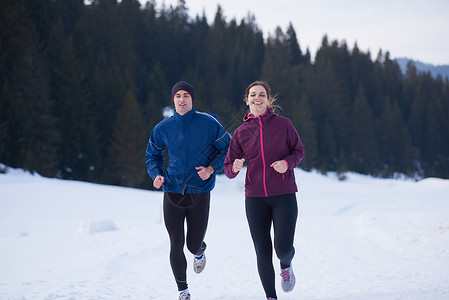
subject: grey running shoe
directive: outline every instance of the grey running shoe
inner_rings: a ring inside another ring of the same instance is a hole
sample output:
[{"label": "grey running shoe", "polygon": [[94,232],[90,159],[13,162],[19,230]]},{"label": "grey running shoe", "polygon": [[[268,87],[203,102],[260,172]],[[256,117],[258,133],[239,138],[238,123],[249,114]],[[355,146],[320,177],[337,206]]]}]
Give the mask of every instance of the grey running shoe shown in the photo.
[{"label": "grey running shoe", "polygon": [[183,291],[182,291],[179,296],[179,300],[189,300],[191,299],[190,294],[188,289],[187,289]]},{"label": "grey running shoe", "polygon": [[202,254],[198,256],[194,256],[194,257],[193,267],[196,274],[201,273],[205,267],[206,263],[206,260],[205,253]]},{"label": "grey running shoe", "polygon": [[295,276],[293,272],[291,265],[290,267],[286,268],[281,270],[281,275],[280,273],[281,279],[281,286],[284,292],[288,292],[292,291],[295,285]]}]

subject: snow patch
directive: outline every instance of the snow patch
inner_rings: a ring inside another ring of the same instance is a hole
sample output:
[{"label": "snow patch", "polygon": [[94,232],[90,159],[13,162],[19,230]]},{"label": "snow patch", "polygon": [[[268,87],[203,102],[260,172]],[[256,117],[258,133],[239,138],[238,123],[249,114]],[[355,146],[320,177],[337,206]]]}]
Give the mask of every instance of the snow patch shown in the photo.
[{"label": "snow patch", "polygon": [[78,232],[83,233],[96,233],[112,231],[116,231],[118,229],[117,228],[114,222],[110,220],[101,220],[99,221],[83,221],[80,226],[78,230]]}]

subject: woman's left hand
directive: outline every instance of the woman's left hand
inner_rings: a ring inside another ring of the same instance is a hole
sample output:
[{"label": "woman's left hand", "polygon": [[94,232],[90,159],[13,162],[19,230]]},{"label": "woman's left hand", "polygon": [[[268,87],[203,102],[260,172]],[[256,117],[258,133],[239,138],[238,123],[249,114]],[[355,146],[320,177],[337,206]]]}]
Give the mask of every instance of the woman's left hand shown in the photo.
[{"label": "woman's left hand", "polygon": [[288,168],[287,163],[285,160],[279,160],[281,161],[276,161],[269,166],[273,168],[279,173],[284,173],[286,172]]}]

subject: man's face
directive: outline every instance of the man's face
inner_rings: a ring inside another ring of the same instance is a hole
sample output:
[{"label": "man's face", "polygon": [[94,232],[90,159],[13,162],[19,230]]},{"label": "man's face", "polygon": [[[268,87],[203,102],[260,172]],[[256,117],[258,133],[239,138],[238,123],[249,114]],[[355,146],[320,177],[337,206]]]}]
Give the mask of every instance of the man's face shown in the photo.
[{"label": "man's face", "polygon": [[178,114],[183,115],[193,109],[193,103],[191,95],[186,91],[184,90],[180,90],[175,93],[173,101],[174,101],[175,109]]}]

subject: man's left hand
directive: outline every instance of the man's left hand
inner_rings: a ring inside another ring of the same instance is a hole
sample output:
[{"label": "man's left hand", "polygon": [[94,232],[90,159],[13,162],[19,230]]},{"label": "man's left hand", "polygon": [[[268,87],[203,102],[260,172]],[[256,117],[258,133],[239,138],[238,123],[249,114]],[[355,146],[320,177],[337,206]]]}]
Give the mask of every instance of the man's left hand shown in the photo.
[{"label": "man's left hand", "polygon": [[197,170],[199,171],[197,172],[199,176],[202,180],[207,180],[215,171],[213,167],[211,166],[207,167],[201,166],[200,167],[196,167]]}]

